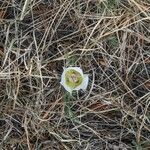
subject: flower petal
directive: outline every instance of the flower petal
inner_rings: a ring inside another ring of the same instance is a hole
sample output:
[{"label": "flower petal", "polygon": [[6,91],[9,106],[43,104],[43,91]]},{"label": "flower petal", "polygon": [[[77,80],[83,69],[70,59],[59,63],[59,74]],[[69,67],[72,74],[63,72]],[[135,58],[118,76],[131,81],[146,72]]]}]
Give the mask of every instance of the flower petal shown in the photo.
[{"label": "flower petal", "polygon": [[66,84],[65,79],[62,79],[60,83],[65,89],[67,91],[70,93],[72,93],[73,90]]},{"label": "flower petal", "polygon": [[79,84],[79,86],[74,89],[76,90],[80,90],[81,89],[85,91],[87,88],[89,80],[89,76],[86,74],[84,74],[83,80],[81,84],[80,86]]},{"label": "flower petal", "polygon": [[61,83],[60,81],[61,84],[65,89],[67,91],[71,93],[72,93],[72,90],[66,83],[65,77],[66,69],[65,67],[61,77]]},{"label": "flower petal", "polygon": [[71,94],[73,90],[67,85],[66,84],[65,82],[60,82],[65,89],[67,91]]},{"label": "flower petal", "polygon": [[68,70],[72,70],[72,69],[80,73],[83,78],[83,72],[81,68],[79,67],[67,67],[69,68],[64,68],[65,74]]}]

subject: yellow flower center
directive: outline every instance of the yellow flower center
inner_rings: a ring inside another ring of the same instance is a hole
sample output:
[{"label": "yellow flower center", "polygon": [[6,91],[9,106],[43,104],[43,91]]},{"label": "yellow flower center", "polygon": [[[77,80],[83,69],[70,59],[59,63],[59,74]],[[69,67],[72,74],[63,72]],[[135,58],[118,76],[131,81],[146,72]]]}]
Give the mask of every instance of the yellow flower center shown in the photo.
[{"label": "yellow flower center", "polygon": [[81,84],[83,80],[83,78],[81,74],[75,70],[73,69],[71,69],[67,71],[65,75],[66,83],[70,88],[75,88]]}]

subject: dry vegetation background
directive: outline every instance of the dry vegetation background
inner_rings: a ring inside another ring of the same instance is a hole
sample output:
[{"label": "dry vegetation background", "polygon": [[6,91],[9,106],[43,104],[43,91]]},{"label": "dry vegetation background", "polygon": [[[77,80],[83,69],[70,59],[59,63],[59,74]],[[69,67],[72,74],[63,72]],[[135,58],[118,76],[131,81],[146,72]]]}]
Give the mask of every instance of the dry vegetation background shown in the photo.
[{"label": "dry vegetation background", "polygon": [[[150,150],[150,0],[0,0],[0,150]],[[80,91],[75,93],[71,97],[60,85],[60,78],[64,66],[71,66],[81,66],[85,73],[89,74],[90,80],[87,92]]]}]

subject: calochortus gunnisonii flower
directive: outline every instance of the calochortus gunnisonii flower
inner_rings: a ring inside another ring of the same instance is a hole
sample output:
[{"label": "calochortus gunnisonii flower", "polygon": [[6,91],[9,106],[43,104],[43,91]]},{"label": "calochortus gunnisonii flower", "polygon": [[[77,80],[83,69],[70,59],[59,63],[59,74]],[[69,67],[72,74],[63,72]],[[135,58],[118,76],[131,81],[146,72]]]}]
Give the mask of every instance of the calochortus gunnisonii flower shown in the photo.
[{"label": "calochortus gunnisonii flower", "polygon": [[64,68],[61,78],[61,82],[60,82],[67,92],[68,91],[69,93],[73,93],[71,92],[75,90],[79,90],[81,89],[85,91],[88,85],[89,79],[88,75],[87,74],[83,74],[83,72],[81,68],[79,67],[67,67],[69,68]]}]

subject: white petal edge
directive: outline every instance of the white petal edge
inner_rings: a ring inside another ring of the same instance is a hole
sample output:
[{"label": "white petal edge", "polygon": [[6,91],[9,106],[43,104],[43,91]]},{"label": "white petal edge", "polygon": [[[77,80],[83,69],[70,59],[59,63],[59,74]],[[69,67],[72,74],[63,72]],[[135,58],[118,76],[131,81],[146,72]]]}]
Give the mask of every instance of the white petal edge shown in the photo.
[{"label": "white petal edge", "polygon": [[76,90],[80,90],[81,89],[85,91],[87,88],[89,80],[89,78],[88,74],[84,74],[83,80],[81,84],[80,86],[79,84],[79,86],[74,89]]},{"label": "white petal edge", "polygon": [[67,91],[70,93],[72,93],[72,89],[66,84],[65,78],[66,68],[63,68],[64,70],[61,76],[61,82],[60,83],[65,89]]},{"label": "white petal edge", "polygon": [[71,94],[73,90],[63,81],[60,82],[60,83],[65,89],[67,91]]}]

